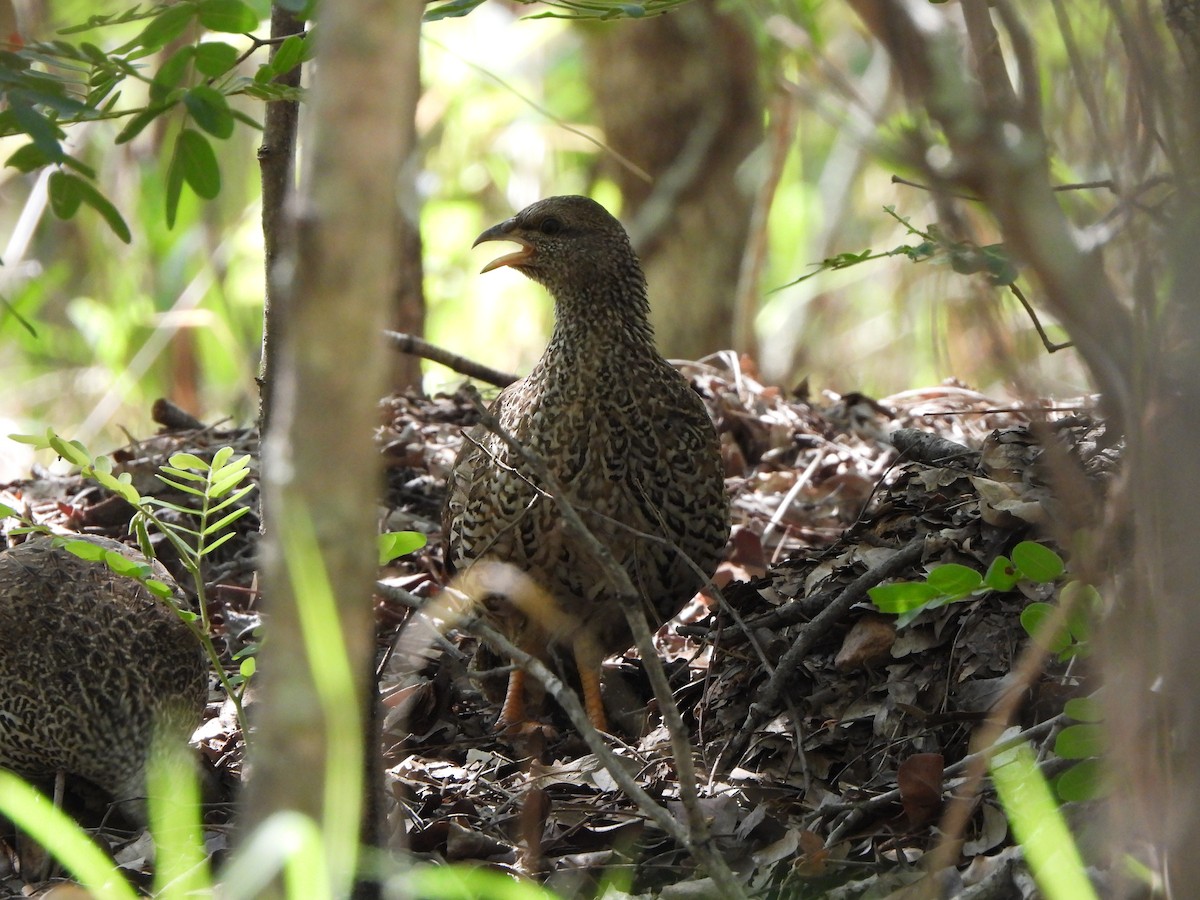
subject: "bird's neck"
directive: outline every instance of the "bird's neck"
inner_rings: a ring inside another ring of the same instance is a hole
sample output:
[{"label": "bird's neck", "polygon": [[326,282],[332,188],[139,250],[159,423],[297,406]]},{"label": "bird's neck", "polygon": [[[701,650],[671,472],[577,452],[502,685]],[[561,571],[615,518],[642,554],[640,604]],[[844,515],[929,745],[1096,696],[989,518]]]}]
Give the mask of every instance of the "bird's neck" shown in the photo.
[{"label": "bird's neck", "polygon": [[586,366],[589,359],[599,362],[614,359],[631,360],[647,356],[657,356],[644,284],[624,287],[617,296],[605,295],[612,285],[599,284],[593,288],[578,292],[570,297],[555,296],[555,325],[543,360],[556,358]]}]

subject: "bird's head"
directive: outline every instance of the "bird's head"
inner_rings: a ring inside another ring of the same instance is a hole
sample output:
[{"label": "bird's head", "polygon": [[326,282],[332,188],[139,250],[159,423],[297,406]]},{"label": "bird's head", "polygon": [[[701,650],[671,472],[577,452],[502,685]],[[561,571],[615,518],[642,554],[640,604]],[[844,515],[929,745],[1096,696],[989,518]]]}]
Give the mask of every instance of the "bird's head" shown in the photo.
[{"label": "bird's head", "polygon": [[492,241],[509,241],[518,244],[520,249],[493,259],[481,271],[486,272],[508,265],[546,287],[558,298],[593,288],[599,283],[618,281],[626,283],[644,284],[640,267],[625,231],[619,222],[598,203],[584,196],[557,196],[538,201],[512,217],[484,231],[476,240],[473,246]]}]

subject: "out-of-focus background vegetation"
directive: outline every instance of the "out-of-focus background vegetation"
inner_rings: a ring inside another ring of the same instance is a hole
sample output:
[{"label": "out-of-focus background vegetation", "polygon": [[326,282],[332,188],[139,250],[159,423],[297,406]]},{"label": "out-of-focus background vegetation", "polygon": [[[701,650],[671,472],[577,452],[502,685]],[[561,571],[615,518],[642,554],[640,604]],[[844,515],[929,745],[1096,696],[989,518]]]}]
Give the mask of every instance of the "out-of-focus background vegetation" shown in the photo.
[{"label": "out-of-focus background vegetation", "polygon": [[[731,347],[749,353],[764,378],[789,389],[807,377],[813,390],[864,391],[878,397],[954,377],[999,397],[1074,396],[1089,389],[1071,350],[1048,355],[1013,296],[981,275],[958,275],[943,259],[914,263],[899,255],[829,272],[787,287],[828,256],[920,244],[884,206],[925,231],[935,216],[926,192],[891,180],[913,172],[904,162],[906,118],[887,59],[844,4],[809,0],[693,0],[665,18],[591,23],[521,18],[548,8],[489,0],[464,17],[427,22],[422,43],[423,93],[416,118],[424,149],[418,167],[428,340],[501,369],[525,372],[540,353],[553,317],[545,293],[509,270],[478,276],[490,251],[470,249],[477,233],[540,196],[588,192],[631,224],[646,261],[665,353],[693,358]],[[263,274],[256,131],[243,125],[217,146],[223,175],[219,197],[203,202],[186,188],[173,230],[164,224],[165,178],[177,116],[167,115],[127,144],[114,144],[122,119],[84,123],[69,130],[71,152],[97,169],[97,183],[128,221],[133,239],[125,245],[90,208],[63,222],[46,207],[46,171],[0,170],[0,363],[0,423],[5,433],[54,428],[102,448],[150,433],[149,404],[164,395],[204,420],[252,421],[256,408]],[[1066,32],[1062,3],[1018,3],[1038,42],[1048,121],[1062,183],[1104,178],[1125,160],[1107,160],[1122,125],[1103,116],[1122,109],[1126,79],[1111,4],[1072,4]],[[127,7],[122,2],[37,1],[17,4],[26,40],[53,40],[60,28]],[[676,132],[693,135],[711,125],[694,148],[695,166],[673,159],[659,167],[656,188],[678,176],[685,186],[664,199],[603,147],[653,159],[656,139]],[[1081,225],[1101,219],[1110,201],[1102,188],[1073,192],[1064,201]],[[144,22],[70,35],[109,49],[132,37]],[[460,380],[445,368],[428,365],[423,386],[433,392]],[[728,304],[712,318],[698,294],[710,284]],[[1088,105],[1071,73],[1065,33],[1092,98]],[[230,103],[261,123],[262,103],[234,96]],[[0,456],[0,476],[16,477],[23,462]],[[687,212],[689,190],[703,183],[703,208]],[[26,139],[0,138],[0,159],[7,159]],[[249,76],[266,57],[261,48],[243,63]],[[975,224],[980,244],[993,239],[982,216]],[[655,223],[654,210],[679,207],[677,215]],[[121,104],[139,102],[131,79]],[[691,79],[714,78],[689,95]],[[249,39],[221,38],[250,51]],[[1036,289],[1022,284],[1036,307]]]}]

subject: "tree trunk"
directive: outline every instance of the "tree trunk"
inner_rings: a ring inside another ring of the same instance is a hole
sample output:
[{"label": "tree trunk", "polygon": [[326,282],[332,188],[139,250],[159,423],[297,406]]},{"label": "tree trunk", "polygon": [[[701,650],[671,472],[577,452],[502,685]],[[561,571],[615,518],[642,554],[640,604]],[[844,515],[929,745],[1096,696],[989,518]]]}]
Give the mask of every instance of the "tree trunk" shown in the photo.
[{"label": "tree trunk", "polygon": [[[419,227],[420,203],[416,187],[416,177],[420,170],[421,155],[417,140],[415,116],[420,94],[419,54],[413,54],[412,58],[404,61],[407,71],[402,85],[394,87],[400,93],[402,140],[409,153],[403,162],[398,188],[399,222],[396,256],[398,272],[395,314],[389,327],[398,332],[420,336],[424,335],[425,303],[423,291],[423,250]],[[414,354],[394,352],[392,356],[390,384],[395,391],[422,387],[421,358]]]},{"label": "tree trunk", "polygon": [[[260,393],[259,412],[260,435],[266,432],[270,415],[270,384],[276,365],[277,342],[273,338],[285,317],[282,300],[276,304],[273,290],[278,265],[282,257],[287,230],[284,215],[287,203],[293,192],[294,168],[300,104],[292,100],[276,100],[267,103],[264,117],[263,140],[258,152],[262,190],[262,224],[264,243],[265,281],[262,347],[258,377]],[[303,31],[304,20],[280,5],[272,5],[270,37],[275,41]],[[297,89],[300,84],[301,66],[277,78],[278,83]],[[279,48],[276,43],[269,52],[272,58]]]},{"label": "tree trunk", "polygon": [[394,197],[401,164],[412,148],[405,146],[405,98],[412,95],[422,4],[384,0],[345,0],[320,6],[320,32],[304,172],[286,249],[288,263],[277,267],[272,297],[288,311],[271,336],[279,345],[271,384],[272,416],[263,444],[262,483],[268,522],[261,567],[267,628],[250,753],[251,775],[242,816],[246,839],[274,813],[295,810],[320,825],[334,897],[346,895],[355,873],[363,779],[362,760],[373,740],[362,741],[375,645],[371,592],[375,570],[376,509],[380,464],[372,439],[389,361],[381,336],[396,294],[397,211]]},{"label": "tree trunk", "polygon": [[587,76],[597,104],[607,144],[651,175],[651,182],[607,157],[603,166],[620,187],[626,205],[622,216],[647,273],[654,326],[660,347],[667,356],[697,358],[729,345],[733,327],[733,303],[754,200],[755,184],[739,169],[763,138],[763,106],[758,85],[757,58],[751,35],[735,15],[718,12],[715,0],[697,0],[661,17],[593,27],[587,47]]}]

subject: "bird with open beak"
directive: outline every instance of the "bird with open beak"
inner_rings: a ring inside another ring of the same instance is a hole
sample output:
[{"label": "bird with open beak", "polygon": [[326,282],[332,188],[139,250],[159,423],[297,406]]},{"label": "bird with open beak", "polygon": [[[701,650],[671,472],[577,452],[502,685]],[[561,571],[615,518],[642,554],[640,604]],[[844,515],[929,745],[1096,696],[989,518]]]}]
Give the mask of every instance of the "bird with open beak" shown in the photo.
[{"label": "bird with open beak", "polygon": [[[444,515],[448,564],[460,572],[481,561],[506,563],[529,575],[552,600],[553,609],[516,603],[495,619],[516,646],[562,672],[570,667],[555,663],[561,653],[571,656],[591,722],[604,731],[607,722],[599,684],[602,658],[627,648],[633,643],[625,612],[629,600],[641,607],[654,627],[676,614],[717,567],[729,534],[729,510],[716,431],[701,396],[657,351],[650,322],[645,278],[624,228],[602,206],[583,196],[561,196],[539,201],[481,234],[474,244],[509,241],[519,248],[489,261],[482,272],[510,266],[548,289],[555,302],[555,325],[547,348],[528,376],[502,390],[490,408],[502,431],[543,462],[561,495],[540,482],[525,457],[498,434],[478,425],[467,436],[450,476]],[[525,719],[526,678],[519,668],[511,674],[500,721],[514,725]],[[611,559],[605,562],[563,524],[562,505],[570,504]],[[640,596],[624,599],[614,582],[613,565],[622,567]]]}]

